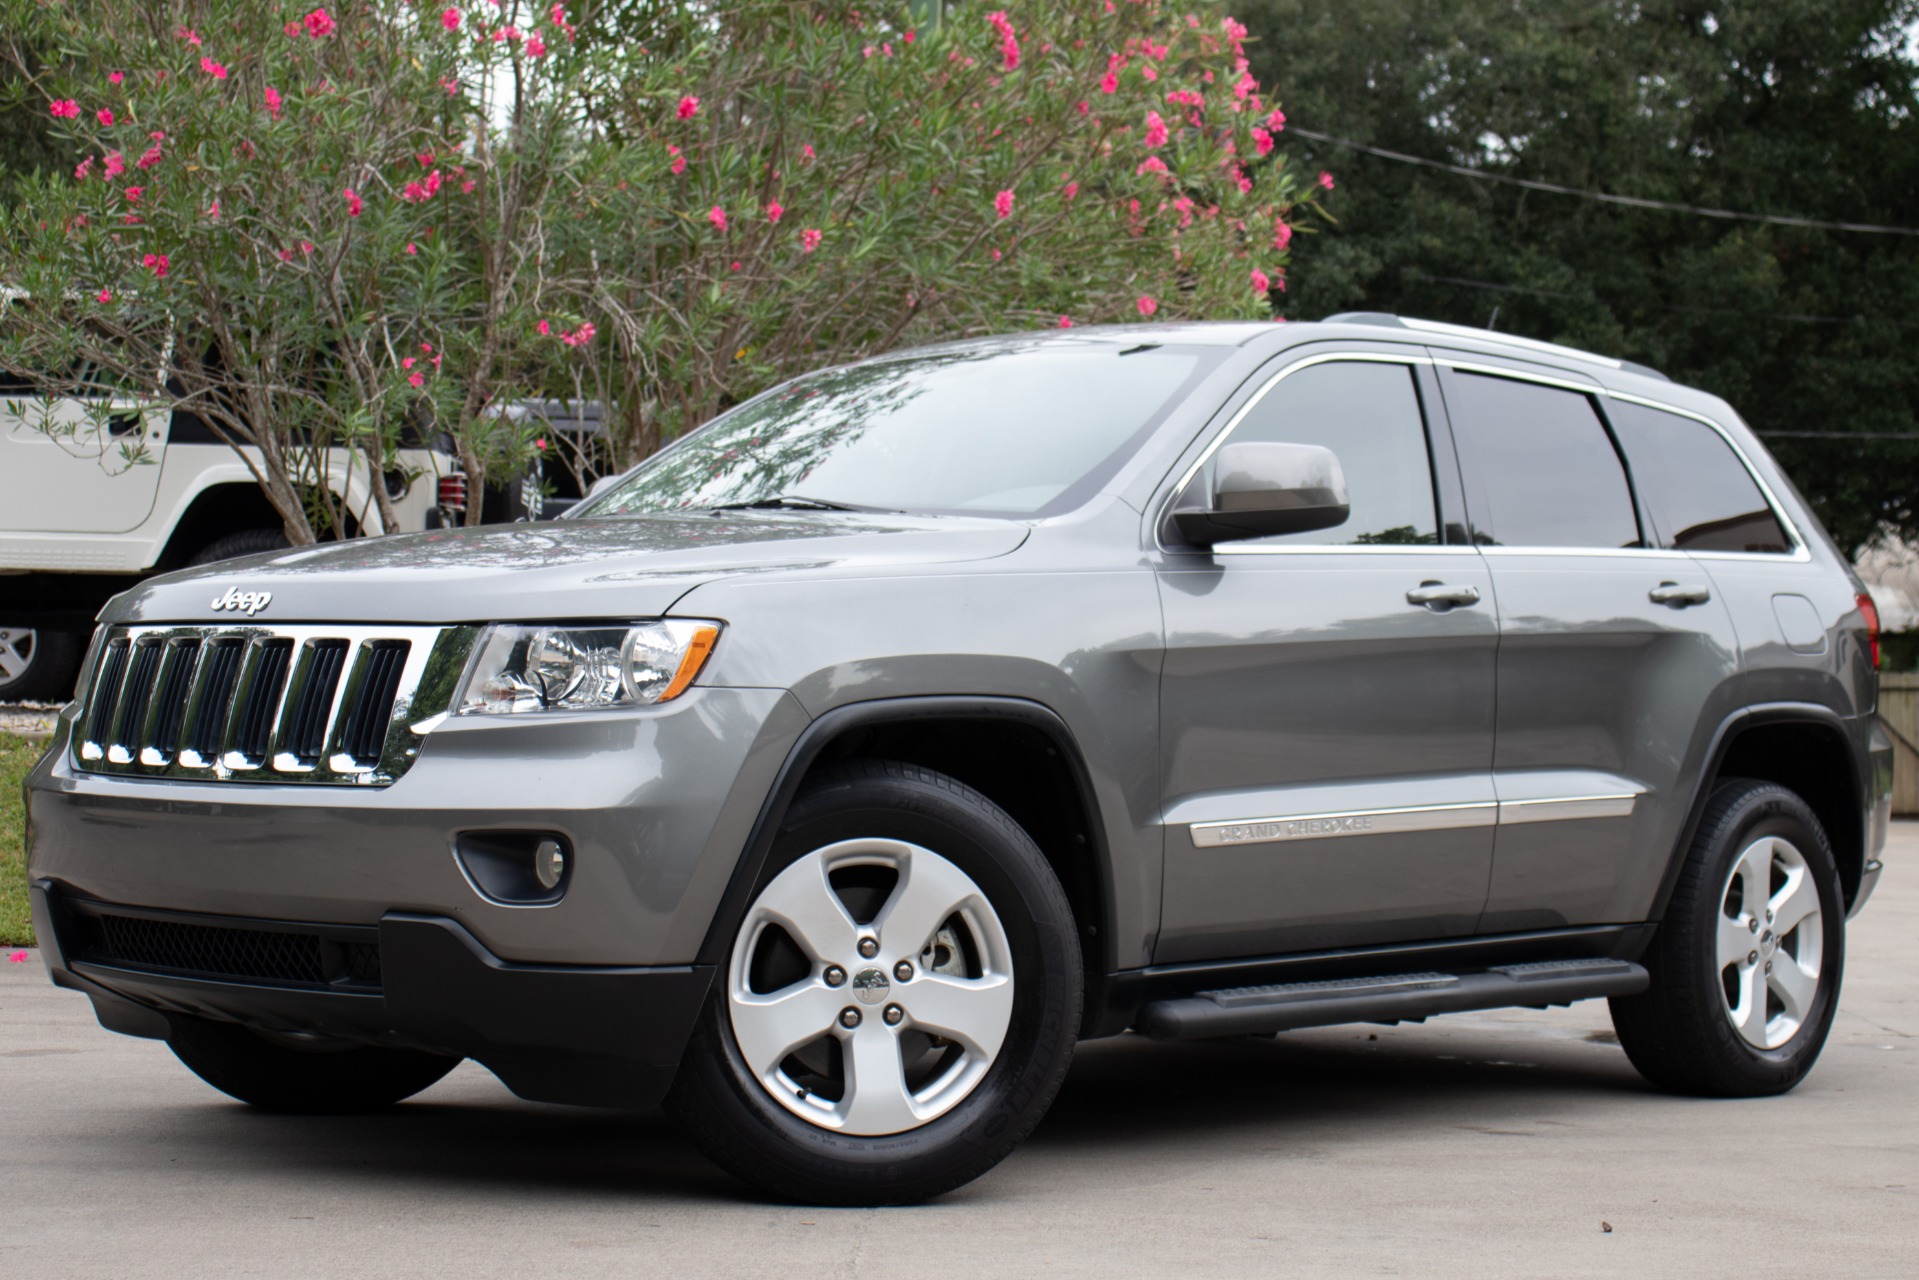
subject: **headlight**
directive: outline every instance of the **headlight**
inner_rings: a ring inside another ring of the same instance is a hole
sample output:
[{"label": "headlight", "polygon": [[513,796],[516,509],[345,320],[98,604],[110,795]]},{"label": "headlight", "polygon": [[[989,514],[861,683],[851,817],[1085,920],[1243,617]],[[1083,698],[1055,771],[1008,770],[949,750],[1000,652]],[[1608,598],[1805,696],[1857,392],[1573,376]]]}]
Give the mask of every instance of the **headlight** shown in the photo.
[{"label": "headlight", "polygon": [[458,714],[508,714],[526,712],[603,709],[658,704],[678,696],[690,685],[712,652],[721,624],[705,621],[671,619],[629,625],[580,627],[497,624],[484,631],[454,704]]}]

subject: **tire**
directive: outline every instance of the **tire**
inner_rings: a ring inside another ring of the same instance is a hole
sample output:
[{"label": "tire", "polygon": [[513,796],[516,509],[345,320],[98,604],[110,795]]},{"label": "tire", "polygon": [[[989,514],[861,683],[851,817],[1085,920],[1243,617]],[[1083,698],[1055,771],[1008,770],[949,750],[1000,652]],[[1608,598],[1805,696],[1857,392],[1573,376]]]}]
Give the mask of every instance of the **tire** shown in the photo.
[{"label": "tire", "polygon": [[32,626],[0,625],[0,701],[68,701],[72,696],[82,652],[82,638],[71,632]]},{"label": "tire", "polygon": [[386,1108],[431,1086],[458,1065],[461,1059],[375,1046],[303,1049],[290,1046],[236,1024],[175,1015],[167,1045],[184,1064],[209,1085],[246,1104],[275,1113],[328,1115],[366,1113]]},{"label": "tire", "polygon": [[[946,775],[897,762],[860,761],[837,767],[817,779],[795,800],[666,1101],[697,1144],[721,1167],[783,1200],[832,1205],[903,1204],[933,1197],[979,1177],[1007,1156],[1041,1120],[1070,1066],[1080,1020],[1082,975],[1073,915],[1059,882],[1028,834],[990,800]],[[876,1087],[860,1089],[862,1063],[874,1068]]]},{"label": "tire", "polygon": [[1621,1045],[1640,1074],[1662,1089],[1699,1096],[1746,1097],[1780,1094],[1799,1084],[1818,1059],[1837,1009],[1844,961],[1844,902],[1833,854],[1817,816],[1797,794],[1773,783],[1726,779],[1711,794],[1668,909],[1644,961],[1652,983],[1643,994],[1611,999],[1611,1013]]},{"label": "tire", "polygon": [[224,535],[195,553],[187,563],[189,567],[209,564],[238,557],[284,549],[290,545],[282,529],[256,528],[237,531]]}]

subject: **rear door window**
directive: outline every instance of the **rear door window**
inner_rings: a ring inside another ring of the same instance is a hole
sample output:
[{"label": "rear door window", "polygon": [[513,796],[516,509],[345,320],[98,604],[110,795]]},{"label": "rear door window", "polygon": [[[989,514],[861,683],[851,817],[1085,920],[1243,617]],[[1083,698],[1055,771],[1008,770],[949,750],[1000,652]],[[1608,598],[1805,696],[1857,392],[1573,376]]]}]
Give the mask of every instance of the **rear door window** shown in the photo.
[{"label": "rear door window", "polygon": [[1230,436],[1230,443],[1265,442],[1308,444],[1330,449],[1339,459],[1349,493],[1350,515],[1343,524],[1331,528],[1250,540],[1241,545],[1427,545],[1439,542],[1431,462],[1420,403],[1410,366],[1395,363],[1342,361],[1309,366],[1285,376],[1255,403]]},{"label": "rear door window", "polygon": [[1631,463],[1636,483],[1662,527],[1664,545],[1684,551],[1782,553],[1792,550],[1790,540],[1760,488],[1728,442],[1708,424],[1675,414],[1616,400],[1608,404],[1608,415]]},{"label": "rear door window", "polygon": [[1448,409],[1470,492],[1476,492],[1475,537],[1481,544],[1520,547],[1627,548],[1644,546],[1631,490],[1621,458],[1589,395],[1509,378],[1453,371],[1445,384]]}]

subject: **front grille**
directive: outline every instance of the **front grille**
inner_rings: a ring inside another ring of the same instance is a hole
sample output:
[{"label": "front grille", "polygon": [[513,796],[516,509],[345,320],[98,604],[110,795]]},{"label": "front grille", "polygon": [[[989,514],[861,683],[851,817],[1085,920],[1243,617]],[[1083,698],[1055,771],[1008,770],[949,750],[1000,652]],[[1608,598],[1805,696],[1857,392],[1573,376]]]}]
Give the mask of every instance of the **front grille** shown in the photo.
[{"label": "front grille", "polygon": [[75,762],[83,770],[121,775],[231,781],[385,784],[402,774],[413,758],[414,736],[407,727],[444,709],[477,629],[301,625],[278,627],[116,627],[108,634],[96,664],[74,749]]},{"label": "front grille", "polygon": [[[106,909],[76,916],[71,952],[76,961],[198,979],[323,988],[348,987],[375,991],[382,985],[378,941],[331,936],[350,932],[336,928],[320,932],[298,932],[267,927],[236,927],[126,914]],[[371,929],[351,931],[372,934]]]}]

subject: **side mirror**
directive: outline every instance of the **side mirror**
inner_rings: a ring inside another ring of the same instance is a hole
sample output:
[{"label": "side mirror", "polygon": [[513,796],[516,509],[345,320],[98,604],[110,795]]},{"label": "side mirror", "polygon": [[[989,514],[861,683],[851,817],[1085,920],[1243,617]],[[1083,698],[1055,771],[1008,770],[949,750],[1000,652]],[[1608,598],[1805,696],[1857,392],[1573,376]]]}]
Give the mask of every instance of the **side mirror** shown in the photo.
[{"label": "side mirror", "polygon": [[1203,505],[1175,509],[1172,518],[1181,536],[1196,545],[1209,546],[1228,541],[1329,528],[1345,523],[1351,511],[1342,467],[1333,451],[1319,446],[1287,443],[1239,443],[1221,447],[1213,461],[1212,493],[1200,495]]}]

